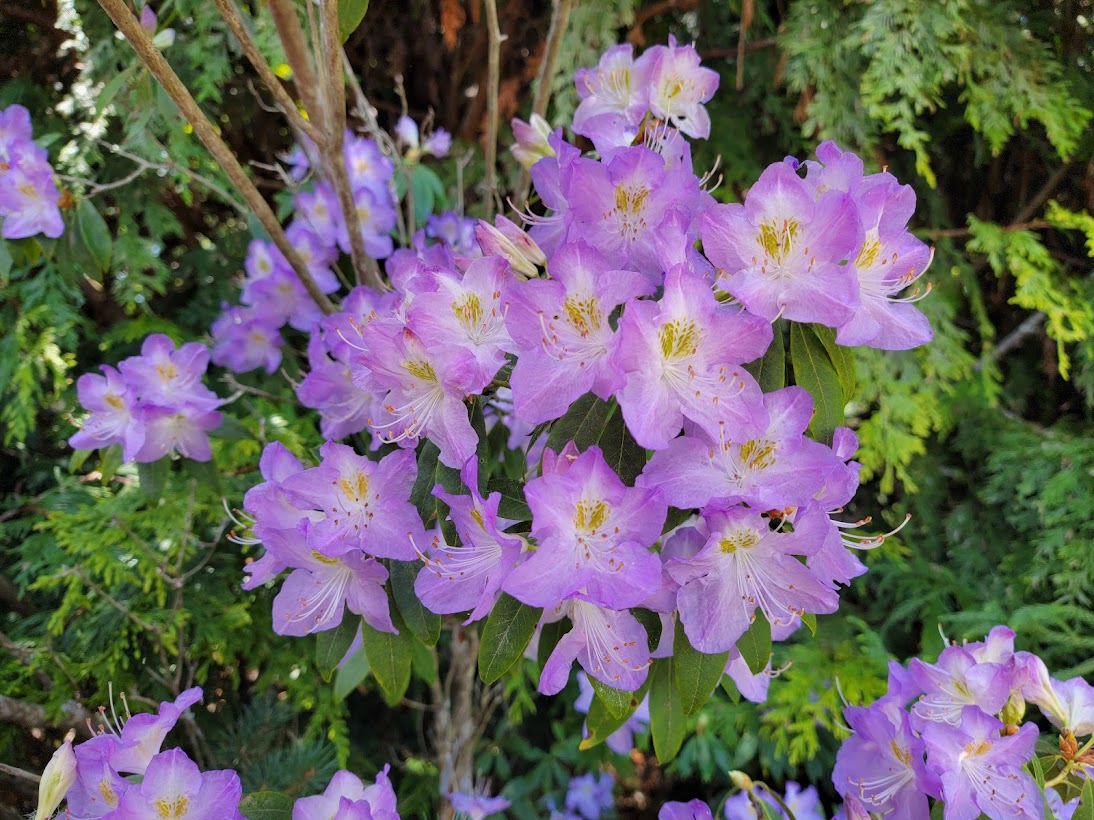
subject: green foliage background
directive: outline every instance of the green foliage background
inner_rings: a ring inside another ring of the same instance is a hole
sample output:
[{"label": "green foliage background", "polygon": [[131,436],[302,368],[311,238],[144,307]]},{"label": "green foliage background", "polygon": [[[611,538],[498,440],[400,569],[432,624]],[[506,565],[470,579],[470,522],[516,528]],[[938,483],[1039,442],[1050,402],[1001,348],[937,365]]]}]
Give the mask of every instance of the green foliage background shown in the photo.
[{"label": "green foliage background", "polygon": [[[538,698],[525,672],[505,678],[511,706],[492,729],[479,769],[502,783],[523,774],[512,796],[519,816],[535,816],[545,793],[559,795],[569,775],[608,761],[634,789],[683,797],[726,794],[728,768],[825,786],[840,736],[840,696],[859,704],[883,691],[887,660],[937,652],[946,638],[978,637],[998,622],[1018,630],[1020,647],[1038,651],[1057,675],[1094,675],[1094,236],[1092,14],[1087,0],[872,0],[682,1],[659,13],[633,0],[578,2],[563,47],[551,116],[561,122],[576,104],[567,73],[622,36],[645,43],[692,39],[722,76],[709,143],[695,147],[696,168],[720,167],[719,198],[738,201],[765,165],[789,153],[803,158],[828,137],[913,185],[920,197],[915,229],[936,246],[931,296],[920,304],[937,330],[934,344],[905,354],[855,353],[859,394],[846,411],[861,440],[864,485],[847,519],[870,516],[884,530],[913,515],[910,525],[867,556],[871,572],[855,582],[838,614],[820,619],[817,640],[776,647],[776,665],[785,668],[762,708],[725,691],[690,720],[693,731],[664,779],[649,759],[621,759],[601,748],[578,753],[570,701]],[[305,456],[321,441],[313,420],[298,416],[280,375],[245,379],[253,390],[234,405],[242,426],[216,442],[217,485],[178,466],[161,501],[152,505],[136,490],[137,475],[114,464],[72,462],[68,448],[77,375],[132,354],[149,332],[202,339],[222,300],[230,300],[252,226],[223,192],[227,183],[93,2],[65,0],[24,17],[0,17],[0,106],[24,103],[74,199],[66,236],[55,243],[5,243],[0,258],[0,695],[43,706],[50,721],[65,724],[75,703],[92,710],[118,690],[153,703],[192,681],[215,693],[216,715],[202,715],[188,741],[208,764],[239,766],[247,788],[312,792],[336,766],[351,763],[364,775],[397,758],[406,816],[430,811],[433,764],[422,755],[423,717],[411,711],[390,712],[380,725],[360,718],[383,708],[381,694],[362,684],[336,698],[316,670],[311,640],[278,640],[269,629],[270,592],[237,587],[250,549],[224,539],[233,525],[220,500],[237,506],[255,479],[260,446],[275,438]],[[166,0],[156,10],[180,35],[166,55],[243,158],[270,162],[290,141],[276,115],[264,111],[211,2]],[[374,2],[349,51],[385,123],[398,112],[386,55],[437,48],[445,3],[415,2],[411,17],[435,38],[396,39],[404,20],[394,5]],[[50,750],[17,724],[0,722],[0,760],[40,769]],[[550,4],[525,0],[507,26],[534,51],[537,20],[545,25]],[[446,125],[475,150],[474,94],[458,104],[446,99]],[[514,52],[505,62],[518,114],[528,112],[531,78]],[[437,103],[427,78],[406,76],[412,114]],[[475,198],[473,159],[457,192],[452,169],[441,170],[449,201]],[[262,11],[253,16],[256,39],[275,65],[281,57]],[[453,62],[481,25],[465,14]],[[265,754],[253,739],[263,731],[271,741]],[[273,187],[277,177],[257,167],[255,175]]]}]

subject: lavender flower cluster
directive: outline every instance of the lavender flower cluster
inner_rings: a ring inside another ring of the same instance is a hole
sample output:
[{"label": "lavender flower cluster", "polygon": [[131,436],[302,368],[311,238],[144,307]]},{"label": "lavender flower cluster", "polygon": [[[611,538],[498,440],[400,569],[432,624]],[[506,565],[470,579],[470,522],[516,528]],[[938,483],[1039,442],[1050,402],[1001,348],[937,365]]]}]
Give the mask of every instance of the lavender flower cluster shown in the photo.
[{"label": "lavender flower cluster", "polygon": [[[915,195],[886,173],[865,176],[861,160],[825,142],[802,178],[791,161],[769,167],[742,206],[717,205],[693,171],[686,134],[705,135],[708,121],[701,104],[713,93],[716,75],[700,67],[694,48],[669,42],[633,59],[629,45],[609,51],[597,68],[579,72],[580,105],[574,128],[601,146],[600,159],[585,157],[557,131],[522,152],[540,156],[530,171],[547,214],[532,216],[529,233],[503,218],[475,230],[482,255],[459,253],[445,241],[394,251],[386,264],[393,292],[352,291],[340,312],[317,322],[308,352],[313,368],[297,389],[302,404],[319,410],[325,435],[336,437],[369,430],[375,442],[403,447],[375,462],[332,440],[322,447],[318,466],[307,468],[276,444],[263,457],[263,482],[243,504],[266,554],[248,567],[248,589],[292,569],[275,602],[275,630],[294,636],[335,627],[347,606],[377,630],[392,631],[382,558],[424,562],[414,589],[427,608],[439,614],[470,612],[468,623],[487,616],[502,592],[571,624],[542,669],[539,691],[553,695],[565,686],[575,658],[593,679],[632,692],[645,682],[653,658],[671,653],[671,627],[654,653],[633,606],[680,618],[691,645],[705,653],[729,652],[729,671],[762,701],[767,678],[753,676],[734,646],[761,612],[779,641],[801,626],[803,614],[835,612],[839,587],[866,570],[849,548],[873,547],[881,541],[846,534],[851,525],[832,518],[858,488],[857,438],[842,427],[829,447],[804,435],[814,409],[809,393],[795,386],[764,394],[743,365],[762,356],[773,340],[772,321],[780,315],[838,328],[843,341],[907,348],[930,339],[930,326],[917,309],[892,295],[921,276],[931,253],[906,230]],[[558,419],[587,394],[617,402],[629,437],[653,454],[631,487],[620,478],[598,446],[544,450],[538,474],[523,486],[532,517],[530,535],[505,532],[498,493],[485,493],[468,400],[485,401],[513,432]],[[426,438],[437,446],[441,463],[461,472],[467,495],[434,489],[449,509],[460,543],[448,543],[439,528],[427,533],[409,499],[417,470],[412,449]],[[662,539],[669,506],[701,514]],[[494,396],[508,369],[509,394]]]},{"label": "lavender flower cluster", "polygon": [[6,239],[21,239],[41,233],[50,238],[58,238],[64,232],[64,225],[59,206],[61,194],[54,180],[54,171],[48,160],[47,152],[35,144],[32,138],[32,125],[29,111],[21,105],[12,105],[0,112],[0,216],[2,220],[0,235]]},{"label": "lavender flower cluster", "polygon": [[[36,820],[48,820],[62,803],[67,801],[64,816],[67,820],[144,820],[151,817],[185,818],[189,820],[244,820],[239,808],[243,790],[239,776],[234,770],[202,771],[181,748],[160,751],[166,738],[186,710],[202,699],[202,689],[195,687],[182,692],[174,702],[161,702],[158,714],[128,714],[111,725],[102,709],[104,727],[90,739],[75,745],[68,739],[55,753],[42,775]],[[389,769],[387,765],[367,788],[357,776],[345,770],[335,774],[322,795],[298,798],[293,807],[292,820],[399,820],[394,790],[387,776]]]},{"label": "lavender flower cluster", "polygon": [[224,402],[201,381],[209,364],[209,350],[201,343],[187,343],[176,349],[170,338],[159,333],[145,338],[140,355],[121,360],[117,369],[106,365],[100,367],[104,375],[85,374],[76,381],[80,403],[90,412],[79,431],[68,440],[73,448],[89,450],[121,444],[124,461],[153,462],[174,451],[195,461],[208,461],[212,456],[208,433],[220,425],[223,416],[216,409]]},{"label": "lavender flower cluster", "polygon": [[[853,734],[841,745],[833,775],[834,786],[844,796],[847,817],[865,819],[874,814],[917,820],[930,817],[929,799],[944,802],[946,818],[974,818],[982,814],[993,820],[1021,818],[1042,820],[1047,803],[1053,817],[1068,820],[1078,808],[1078,789],[1094,770],[1094,687],[1079,677],[1059,681],[1050,675],[1042,659],[1026,651],[1014,652],[1014,631],[999,625],[981,642],[948,645],[933,664],[914,658],[906,667],[891,663],[887,695],[867,707],[848,707],[844,714]],[[1058,732],[1058,755],[1051,755],[1048,766],[1034,760],[1040,730],[1025,714],[1027,704],[1035,705]],[[1049,776],[1043,790],[1031,773],[1035,765]]]}]

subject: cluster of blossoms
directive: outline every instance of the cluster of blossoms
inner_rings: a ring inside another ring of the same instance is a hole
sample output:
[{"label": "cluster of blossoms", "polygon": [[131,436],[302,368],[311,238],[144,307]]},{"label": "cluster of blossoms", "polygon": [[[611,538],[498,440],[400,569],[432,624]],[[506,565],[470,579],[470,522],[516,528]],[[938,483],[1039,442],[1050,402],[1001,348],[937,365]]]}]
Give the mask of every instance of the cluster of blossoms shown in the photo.
[{"label": "cluster of blossoms", "polygon": [[54,239],[62,235],[64,226],[59,206],[61,194],[54,180],[54,171],[48,160],[47,152],[35,144],[32,138],[32,126],[29,111],[21,105],[13,105],[0,112],[0,216],[2,220],[0,235],[6,239],[19,239],[41,234]]},{"label": "cluster of blossoms", "polygon": [[[224,313],[213,325],[213,362],[238,373],[261,367],[273,373],[281,362],[283,340],[280,331],[286,325],[308,333],[318,327],[323,315],[283,255],[271,242],[255,239],[250,245],[246,259],[240,306],[224,306]],[[311,277],[325,294],[335,293],[341,286],[334,268],[340,254],[350,252],[349,228],[333,186],[323,179],[294,195],[293,217],[285,231],[287,239],[305,264]],[[394,246],[390,233],[396,223],[395,202],[391,187],[394,165],[373,140],[346,133],[343,150],[355,209],[355,229],[361,233],[365,250],[372,258],[383,259],[391,255]],[[303,180],[311,167],[308,150],[298,149],[291,157],[293,176]]]},{"label": "cluster of blossoms", "polygon": [[[235,770],[202,771],[181,748],[160,751],[165,739],[186,710],[202,699],[202,690],[196,687],[182,692],[174,702],[162,702],[157,714],[128,714],[113,725],[103,716],[104,729],[85,742],[74,744],[68,739],[56,752],[42,775],[36,820],[48,820],[64,800],[67,804],[63,816],[66,820],[145,820],[152,817],[180,820],[244,820],[238,809],[242,796],[241,780]],[[345,770],[335,774],[322,795],[298,798],[293,807],[292,820],[399,820],[394,790],[387,776],[389,767],[385,766],[372,785],[366,787],[357,776]]]},{"label": "cluster of blossoms", "polygon": [[[414,591],[437,614],[469,613],[467,623],[486,617],[502,592],[545,612],[544,621],[568,617],[573,627],[555,646],[540,676],[539,691],[553,695],[565,686],[575,659],[593,679],[632,692],[645,682],[653,658],[671,654],[672,628],[653,652],[632,607],[680,618],[690,644],[705,654],[730,653],[726,668],[757,701],[765,696],[767,675],[753,676],[734,646],[761,613],[779,641],[801,626],[803,614],[834,612],[840,587],[865,570],[851,550],[881,542],[849,535],[833,514],[852,499],[858,483],[855,434],[841,427],[829,447],[804,435],[814,407],[807,391],[791,386],[765,394],[743,365],[765,355],[777,316],[819,322],[885,347],[897,336],[909,347],[930,338],[929,326],[915,308],[886,295],[918,277],[931,255],[905,229],[915,196],[886,174],[864,177],[860,160],[826,142],[803,178],[788,161],[769,167],[743,206],[717,206],[692,169],[686,134],[705,134],[701,103],[713,92],[712,73],[699,67],[694,47],[671,44],[632,60],[628,46],[614,50],[578,80],[583,107],[575,130],[600,140],[621,122],[620,144],[603,148],[600,159],[586,158],[557,131],[548,136],[530,172],[548,213],[532,217],[529,233],[503,218],[475,229],[480,254],[459,252],[443,232],[392,254],[386,266],[394,291],[380,295],[361,287],[314,327],[309,351],[312,368],[297,390],[302,403],[319,411],[324,434],[332,438],[368,430],[376,443],[400,447],[376,462],[332,441],[322,447],[320,465],[307,469],[276,444],[263,459],[264,482],[244,503],[267,554],[249,567],[248,588],[293,569],[278,598],[275,628],[289,635],[333,628],[347,606],[375,629],[392,631],[382,559],[423,561]],[[500,493],[486,493],[491,464],[478,458],[479,438],[467,408],[485,406],[526,450],[531,427],[562,418],[586,394],[619,407],[627,440],[654,455],[625,482],[598,445],[543,450],[537,475],[523,484],[532,523],[528,534],[509,532],[499,513]],[[408,499],[417,474],[413,451],[426,438],[438,447],[440,463],[461,473],[466,494],[435,487],[459,539],[425,528]],[[688,524],[662,537],[669,507],[692,513]]]},{"label": "cluster of blossoms", "polygon": [[101,368],[104,375],[84,374],[77,382],[79,401],[90,413],[79,431],[70,438],[69,444],[75,448],[88,450],[121,444],[124,461],[154,462],[173,451],[196,461],[208,461],[212,456],[207,432],[221,425],[221,413],[216,410],[223,402],[201,382],[209,363],[209,350],[201,343],[187,343],[177,349],[169,337],[155,333],[144,340],[140,356],[130,357],[120,362],[117,369],[106,365]]},{"label": "cluster of blossoms", "polygon": [[[947,645],[934,664],[914,659],[905,667],[891,663],[887,695],[867,707],[847,707],[845,717],[854,734],[841,745],[833,775],[834,786],[843,795],[848,818],[863,818],[878,814],[911,820],[930,817],[929,799],[944,802],[944,818],[973,818],[982,814],[993,820],[1020,818],[1042,820],[1047,805],[1055,818],[1070,818],[1078,805],[1078,785],[1094,774],[1094,687],[1079,677],[1061,681],[1051,677],[1042,659],[1026,651],[1014,652],[1014,631],[998,625],[983,642]],[[1030,772],[1040,731],[1032,721],[1024,720],[1027,703],[1035,705],[1059,733],[1058,753],[1038,765],[1051,776],[1043,792]]]},{"label": "cluster of blossoms", "polygon": [[597,774],[591,772],[570,778],[562,808],[557,808],[550,799],[548,805],[550,820],[600,820],[601,816],[614,807],[614,779],[608,771]]}]

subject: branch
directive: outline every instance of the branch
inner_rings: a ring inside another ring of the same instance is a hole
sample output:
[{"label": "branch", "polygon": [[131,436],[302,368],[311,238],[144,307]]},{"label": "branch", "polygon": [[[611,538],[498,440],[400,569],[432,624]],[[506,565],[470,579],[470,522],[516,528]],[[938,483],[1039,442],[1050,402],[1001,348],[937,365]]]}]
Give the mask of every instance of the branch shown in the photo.
[{"label": "branch", "polygon": [[278,105],[289,120],[294,129],[306,136],[314,142],[319,139],[314,125],[301,115],[296,105],[254,43],[233,0],[215,0],[217,6],[248,60],[254,68],[263,82],[272,93]]},{"label": "branch", "polygon": [[306,41],[294,3],[290,0],[269,0],[269,7],[274,24],[286,53],[286,59],[293,73],[295,84],[310,116],[315,117],[321,116],[322,108],[315,91],[319,88],[308,54]]},{"label": "branch", "polygon": [[30,772],[2,763],[0,763],[0,774],[7,776],[15,780],[20,780],[37,786],[41,780],[40,776]]},{"label": "branch", "polygon": [[100,4],[132,46],[141,60],[176,104],[199,138],[225,172],[243,198],[289,263],[305,288],[323,311],[329,314],[335,311],[334,306],[312,278],[305,263],[288,240],[274,212],[247,175],[237,159],[181,81],[156,47],[123,0],[99,0]]},{"label": "branch", "polygon": [[488,34],[489,34],[486,143],[484,148],[485,162],[485,173],[484,186],[486,197],[486,220],[491,221],[493,217],[497,194],[496,170],[497,154],[497,140],[499,120],[500,47],[503,37],[499,25],[496,0],[485,0]]},{"label": "branch", "polygon": [[45,708],[38,704],[30,703],[0,694],[0,721],[14,724],[29,728],[55,727],[67,729],[75,729],[90,737],[91,731],[88,725],[91,715],[81,706],[73,702],[66,703],[62,708],[62,720],[53,720],[48,717]]},{"label": "branch", "polygon": [[[921,236],[929,239],[948,238],[965,238],[971,236],[971,230],[967,227],[962,228],[936,229],[922,232]],[[1043,219],[1038,219],[1025,222],[1019,222],[1001,227],[1001,232],[1012,232],[1022,230],[1037,230],[1052,227],[1050,223]]]}]

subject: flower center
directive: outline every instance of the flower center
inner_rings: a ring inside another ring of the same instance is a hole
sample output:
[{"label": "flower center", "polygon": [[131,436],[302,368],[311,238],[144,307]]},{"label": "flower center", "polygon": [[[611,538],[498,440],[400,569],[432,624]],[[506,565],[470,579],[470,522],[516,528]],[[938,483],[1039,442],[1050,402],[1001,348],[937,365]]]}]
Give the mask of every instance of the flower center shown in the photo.
[{"label": "flower center", "polygon": [[583,336],[587,336],[591,332],[601,330],[601,320],[598,300],[594,295],[583,298],[569,297],[564,301],[563,308],[568,322]]},{"label": "flower center", "polygon": [[865,241],[855,262],[856,268],[863,269],[867,269],[872,268],[877,261],[881,251],[881,243],[876,239],[869,239]]},{"label": "flower center", "polygon": [[604,524],[608,517],[611,509],[607,503],[601,500],[591,501],[582,500],[577,503],[574,521],[576,529],[594,531]]},{"label": "flower center", "polygon": [[431,364],[423,360],[411,360],[404,363],[404,367],[412,376],[426,381],[437,382],[437,376]]},{"label": "flower center", "polygon": [[786,219],[780,225],[776,222],[768,222],[760,226],[759,242],[768,257],[780,261],[789,255],[794,241],[800,229],[799,223],[793,219]]},{"label": "flower center", "polygon": [[741,447],[741,460],[746,463],[749,469],[756,470],[761,470],[773,465],[776,461],[774,453],[776,447],[775,442],[768,439],[758,439],[745,442]]},{"label": "flower center", "polygon": [[119,395],[111,393],[107,393],[105,397],[106,403],[116,410],[121,410],[125,407],[123,401]]},{"label": "flower center", "polygon": [[645,207],[646,200],[650,193],[650,189],[646,186],[631,186],[621,185],[616,188],[615,199],[616,208],[625,214],[638,215]]},{"label": "flower center", "polygon": [[481,301],[476,294],[467,294],[464,299],[453,304],[453,311],[457,319],[467,327],[470,328],[480,325],[484,318],[484,314]]},{"label": "flower center", "polygon": [[728,554],[733,554],[739,549],[749,549],[757,545],[761,539],[759,534],[755,529],[747,528],[727,533],[719,542],[719,547],[722,552]]},{"label": "flower center", "polygon": [[188,798],[183,795],[176,795],[171,798],[162,798],[155,801],[154,803],[158,817],[164,820],[177,820],[186,816],[188,804]]},{"label": "flower center", "polygon": [[700,335],[699,327],[694,322],[683,320],[674,320],[669,322],[661,328],[659,336],[664,359],[681,358],[695,354]]},{"label": "flower center", "polygon": [[355,501],[360,502],[367,498],[369,483],[367,476],[362,472],[358,472],[350,478],[340,478],[337,483],[339,487],[347,498]]},{"label": "flower center", "polygon": [[105,803],[111,807],[116,808],[118,804],[118,797],[108,781],[105,779],[99,782],[98,787],[99,792]]},{"label": "flower center", "polygon": [[331,566],[337,565],[339,562],[336,558],[332,558],[312,549],[311,555],[318,561],[326,565]]},{"label": "flower center", "polygon": [[912,758],[911,751],[907,748],[901,746],[894,740],[890,742],[890,749],[894,757],[905,766],[910,766]]}]

